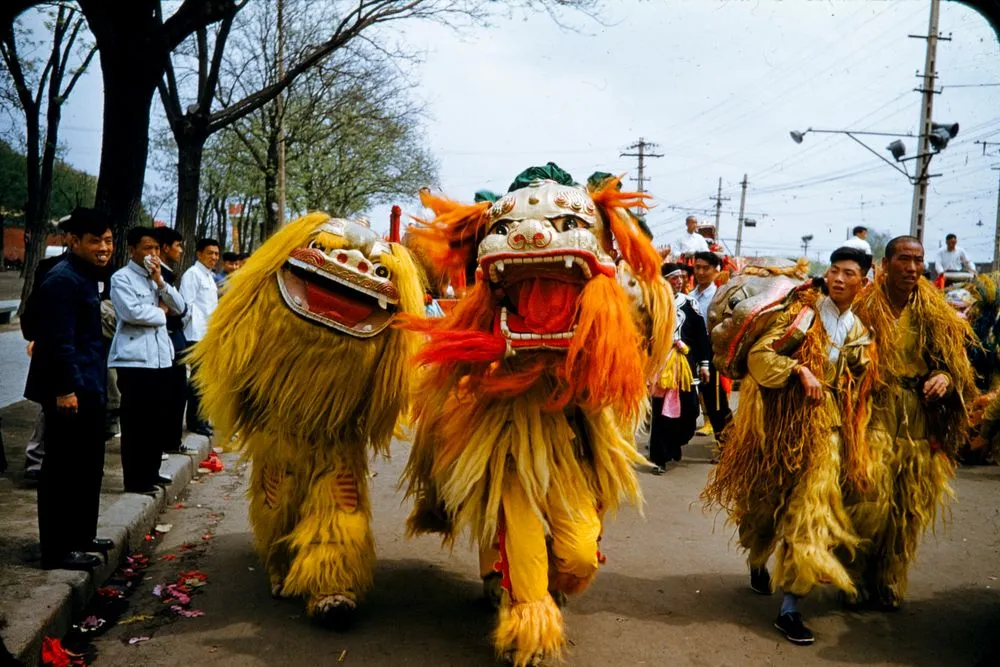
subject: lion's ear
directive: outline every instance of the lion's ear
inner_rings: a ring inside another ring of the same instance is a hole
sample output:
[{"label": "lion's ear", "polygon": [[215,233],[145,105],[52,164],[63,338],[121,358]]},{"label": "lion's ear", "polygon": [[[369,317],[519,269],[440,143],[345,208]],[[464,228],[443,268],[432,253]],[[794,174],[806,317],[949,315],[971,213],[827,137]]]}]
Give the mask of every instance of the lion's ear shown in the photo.
[{"label": "lion's ear", "polygon": [[637,218],[628,211],[629,208],[648,208],[646,201],[650,195],[637,192],[624,192],[620,190],[620,178],[608,178],[588,184],[590,194],[609,229],[611,236],[621,255],[633,269],[635,275],[647,283],[652,282],[657,276],[660,263],[660,258],[651,241],[643,232]]},{"label": "lion's ear", "polygon": [[492,204],[488,201],[468,205],[435,195],[424,189],[420,194],[421,202],[435,214],[432,220],[415,219],[418,224],[407,231],[412,234],[414,246],[431,262],[441,268],[453,280],[465,274],[466,268],[475,255],[476,248],[481,240],[489,220],[488,211]]}]

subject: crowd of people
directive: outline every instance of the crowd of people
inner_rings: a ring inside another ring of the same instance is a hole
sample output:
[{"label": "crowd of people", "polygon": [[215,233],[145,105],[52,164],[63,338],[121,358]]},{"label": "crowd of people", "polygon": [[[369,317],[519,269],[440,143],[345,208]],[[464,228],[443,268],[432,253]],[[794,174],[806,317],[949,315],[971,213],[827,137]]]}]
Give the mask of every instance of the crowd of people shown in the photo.
[{"label": "crowd of people", "polygon": [[152,493],[172,480],[160,474],[161,461],[182,450],[185,413],[188,431],[209,436],[212,428],[200,414],[198,393],[190,381],[186,352],[203,336],[227,276],[240,267],[243,257],[227,251],[222,256],[223,272],[215,272],[220,259],[220,242],[207,237],[196,242],[196,263],[180,274],[185,249],[182,236],[172,228],[133,227],[127,234],[127,263],[116,270],[112,267],[113,239],[110,220],[95,209],[79,208],[60,226],[67,240],[64,255],[41,261],[20,322],[31,358],[24,396],[41,407],[26,453],[26,479],[38,481],[38,513],[43,568],[90,569],[101,562],[92,552],[108,551],[111,542],[95,537],[107,439],[115,435],[114,416],[120,424],[121,456],[125,492]]},{"label": "crowd of people", "polygon": [[[890,241],[877,268],[863,227],[831,255],[823,277],[809,277],[797,268],[756,267],[746,276],[795,278],[754,331],[738,377],[713,354],[713,308],[739,302],[728,290],[721,257],[709,249],[691,221],[668,261],[659,263],[648,239],[643,240],[613,182],[604,178],[589,184],[592,199],[617,217],[616,240],[631,255],[596,255],[595,267],[626,260],[652,296],[647,310],[669,302],[673,333],[669,344],[650,378],[651,408],[649,458],[655,475],[663,475],[695,434],[700,412],[719,452],[702,497],[707,506],[725,509],[747,554],[750,587],[760,594],[783,593],[774,626],[796,645],[815,641],[799,610],[800,599],[824,583],[841,589],[846,604],[893,611],[903,600],[919,540],[949,498],[957,451],[964,443],[977,387],[966,350],[974,332],[927,279],[921,240],[904,235]],[[241,259],[210,238],[197,241],[193,266],[178,275],[185,249],[181,235],[169,228],[129,230],[127,264],[111,273],[113,246],[109,221],[97,211],[78,208],[63,226],[69,240],[66,256],[43,266],[21,322],[32,355],[25,396],[41,405],[38,436],[29,459],[41,458],[38,510],[44,568],[87,569],[100,561],[90,553],[111,548],[95,534],[112,386],[120,393],[121,451],[126,492],[155,492],[162,457],[180,449],[184,420],[192,433],[212,434],[190,377],[193,363],[213,362],[221,327],[209,327],[227,276],[239,270]],[[573,337],[574,318],[584,317],[595,332],[637,343],[622,358],[631,369],[641,367],[640,341],[619,332],[625,297],[605,273],[557,312],[531,301],[550,292],[506,285],[519,299],[505,302],[479,284],[470,303],[482,308],[481,323],[501,322],[498,334],[488,328],[471,338],[487,350],[453,343],[470,335],[431,301],[423,303],[432,324],[405,324],[430,339],[422,359],[438,354],[448,372],[488,359],[480,389],[488,394],[491,381],[523,388],[541,371],[503,377],[516,350],[550,352]],[[594,372],[571,386],[581,424],[552,417],[542,406],[564,393],[529,395],[514,407],[537,417],[553,447],[565,446],[568,429],[578,429],[591,451],[606,446],[606,458],[566,451],[558,465],[574,460],[608,485],[594,506],[591,487],[573,490],[574,512],[588,519],[563,525],[568,535],[588,524],[587,545],[600,539],[603,513],[623,496],[639,499],[631,464],[641,461],[619,425],[633,423],[644,388],[639,377],[614,377],[634,395],[613,414],[591,407],[596,387],[615,395],[604,373]],[[519,598],[508,580],[506,605],[550,617],[545,532],[521,532],[543,512],[553,526],[568,500],[530,499],[512,482],[490,490],[505,507],[497,529],[488,513],[465,516],[482,532],[482,562],[505,562],[536,599]],[[470,225],[494,218],[479,252],[484,271],[497,286],[518,269],[503,268],[528,232],[545,245],[561,230],[515,213],[537,205],[542,192],[559,215],[592,215],[568,185],[526,176],[505,199],[465,210]],[[395,251],[354,222],[302,219],[286,233],[325,239],[292,251],[344,273],[352,257],[352,281],[370,286],[368,259],[349,245],[360,237],[388,263]],[[427,409],[463,409],[442,374],[423,378],[428,391],[414,449],[436,457],[441,419],[427,420]],[[446,487],[441,467],[408,467],[417,498],[414,517],[438,511],[436,494]],[[291,309],[308,320],[327,321],[284,292],[302,288],[302,275],[281,274],[282,300],[271,293],[267,308]],[[560,572],[568,593],[581,591],[597,571],[588,547],[562,559],[587,573]],[[939,271],[969,262],[952,234],[938,258]],[[466,434],[491,462],[502,439]],[[441,223],[431,240],[456,253],[451,228]],[[356,335],[358,322],[341,322],[331,313],[333,336]],[[533,441],[516,432],[502,441],[525,456]],[[526,636],[511,642],[515,662],[531,659]],[[536,549],[529,573],[506,553]],[[730,410],[730,379],[741,380],[739,409]],[[327,598],[310,599],[310,614],[326,608]],[[529,336],[514,327],[545,328],[545,336]],[[560,639],[553,634],[543,653],[557,652]],[[314,516],[348,511],[337,502]],[[452,209],[428,196],[439,215]],[[388,282],[391,272],[382,265],[375,276]],[[395,419],[385,420],[385,448]],[[507,312],[513,302],[531,317]],[[387,283],[385,294],[409,290]],[[558,361],[552,376],[566,382]],[[472,254],[464,247],[459,270]],[[492,549],[489,530],[500,531]],[[222,400],[209,392],[208,406]]]}]

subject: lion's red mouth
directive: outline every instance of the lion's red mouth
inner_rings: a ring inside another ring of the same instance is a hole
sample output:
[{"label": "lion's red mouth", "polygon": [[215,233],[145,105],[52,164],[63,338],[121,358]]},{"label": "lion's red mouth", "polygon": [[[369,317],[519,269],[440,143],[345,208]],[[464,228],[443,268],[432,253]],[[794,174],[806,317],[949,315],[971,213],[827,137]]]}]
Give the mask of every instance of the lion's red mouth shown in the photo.
[{"label": "lion's red mouth", "polygon": [[352,328],[370,317],[374,311],[375,302],[370,297],[366,297],[357,293],[349,293],[345,290],[328,289],[313,282],[308,282],[306,286],[306,298],[310,312],[336,321]]},{"label": "lion's red mouth", "polygon": [[540,277],[522,280],[512,285],[507,286],[506,291],[514,307],[514,312],[508,312],[507,323],[510,331],[520,333],[547,334],[568,332],[572,331],[576,314],[577,301],[583,288],[583,284]]}]

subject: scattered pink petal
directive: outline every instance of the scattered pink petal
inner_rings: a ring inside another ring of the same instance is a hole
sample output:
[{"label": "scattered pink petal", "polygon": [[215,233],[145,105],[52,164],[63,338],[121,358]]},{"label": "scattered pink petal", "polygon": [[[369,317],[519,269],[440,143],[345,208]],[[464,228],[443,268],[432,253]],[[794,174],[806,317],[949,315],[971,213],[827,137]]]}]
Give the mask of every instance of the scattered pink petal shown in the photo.
[{"label": "scattered pink petal", "polygon": [[195,618],[204,616],[204,611],[195,609],[191,610],[178,605],[172,605],[170,610],[185,618]]},{"label": "scattered pink petal", "polygon": [[128,645],[133,645],[150,640],[150,636],[136,636],[138,637],[133,637],[128,640]]},{"label": "scattered pink petal", "polygon": [[163,586],[160,584],[158,584],[153,587],[152,594],[157,597],[161,597],[163,592]]}]

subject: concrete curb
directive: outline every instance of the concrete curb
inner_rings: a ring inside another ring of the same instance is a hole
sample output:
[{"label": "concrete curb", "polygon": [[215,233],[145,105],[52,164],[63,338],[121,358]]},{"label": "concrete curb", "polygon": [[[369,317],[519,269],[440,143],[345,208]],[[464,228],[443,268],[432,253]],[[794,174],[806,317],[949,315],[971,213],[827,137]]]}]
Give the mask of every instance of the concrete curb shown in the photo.
[{"label": "concrete curb", "polygon": [[95,593],[123,562],[127,553],[144,543],[144,536],[154,527],[157,517],[169,501],[177,497],[195,476],[198,464],[208,456],[211,446],[209,438],[187,433],[184,442],[185,453],[171,455],[161,466],[160,473],[172,478],[173,482],[152,496],[124,493],[111,506],[106,508],[99,517],[98,536],[112,539],[115,545],[103,566],[92,572],[80,572],[65,570],[51,570],[46,585],[39,586],[21,606],[21,613],[15,618],[8,618],[9,624],[4,631],[4,640],[9,651],[26,666],[39,664],[42,641],[45,636],[61,638],[69,631],[73,619],[83,611]]}]

